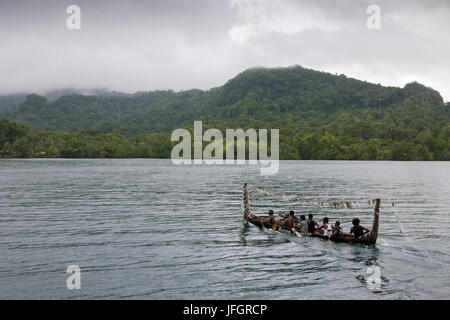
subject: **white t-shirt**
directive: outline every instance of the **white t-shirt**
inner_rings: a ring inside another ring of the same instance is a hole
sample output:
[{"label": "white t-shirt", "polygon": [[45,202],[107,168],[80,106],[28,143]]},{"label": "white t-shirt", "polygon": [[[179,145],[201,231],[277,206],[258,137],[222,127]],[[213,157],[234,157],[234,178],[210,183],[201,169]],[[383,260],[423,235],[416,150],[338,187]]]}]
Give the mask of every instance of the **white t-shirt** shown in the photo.
[{"label": "white t-shirt", "polygon": [[331,224],[328,224],[327,227],[327,229],[324,229],[324,235],[327,236],[332,234],[332,228]]}]

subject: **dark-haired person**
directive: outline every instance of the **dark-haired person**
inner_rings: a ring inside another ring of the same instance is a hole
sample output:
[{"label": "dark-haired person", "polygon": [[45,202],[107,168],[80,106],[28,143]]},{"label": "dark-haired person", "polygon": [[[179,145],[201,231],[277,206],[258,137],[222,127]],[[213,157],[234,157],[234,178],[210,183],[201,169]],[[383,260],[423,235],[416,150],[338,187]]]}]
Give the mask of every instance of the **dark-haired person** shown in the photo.
[{"label": "dark-haired person", "polygon": [[308,218],[307,222],[308,228],[308,233],[313,234],[317,233],[316,232],[316,227],[319,227],[318,223],[314,220],[313,219],[313,214],[308,214]]},{"label": "dark-haired person", "polygon": [[339,237],[343,235],[343,230],[340,226],[340,221],[336,221],[335,225],[333,226],[333,230],[329,238],[334,237]]},{"label": "dark-haired person", "polygon": [[332,227],[330,223],[329,225],[329,221],[328,217],[324,217],[322,226],[319,227],[319,231],[320,230],[322,235],[326,236],[330,236],[332,233]]},{"label": "dark-haired person", "polygon": [[297,224],[299,221],[299,219],[296,215],[295,217],[295,213],[294,211],[290,211],[289,214],[290,218],[291,216],[294,221],[294,224]]},{"label": "dark-haired person", "polygon": [[268,212],[268,216],[264,216],[258,217],[258,221],[259,221],[265,225],[267,227],[271,227],[277,223],[277,221],[274,215],[274,211],[273,210],[269,210]]},{"label": "dark-haired person", "polygon": [[283,227],[286,229],[291,229],[295,226],[296,220],[295,214],[294,211],[290,211],[288,217],[284,219],[283,220]]},{"label": "dark-haired person", "polygon": [[306,220],[306,217],[304,215],[300,215],[300,220],[298,226],[299,224],[300,232],[305,234],[308,233],[308,224]]},{"label": "dark-haired person", "polygon": [[363,236],[365,234],[370,232],[370,230],[360,225],[360,219],[358,218],[354,218],[352,221],[353,226],[350,231],[350,234],[354,234],[355,238],[359,238]]},{"label": "dark-haired person", "polygon": [[274,215],[274,211],[273,210],[269,210],[268,213],[268,217],[267,224],[269,224],[271,226],[275,225],[277,222],[277,221]]}]

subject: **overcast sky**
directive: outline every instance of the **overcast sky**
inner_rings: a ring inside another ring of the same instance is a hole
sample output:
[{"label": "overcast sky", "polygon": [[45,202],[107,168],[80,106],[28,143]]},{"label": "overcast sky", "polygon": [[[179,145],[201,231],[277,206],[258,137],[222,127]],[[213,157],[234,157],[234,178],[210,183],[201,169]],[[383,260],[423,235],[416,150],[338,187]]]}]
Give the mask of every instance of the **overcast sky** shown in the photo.
[{"label": "overcast sky", "polygon": [[[41,93],[51,89],[72,88],[101,88],[129,92],[141,90],[171,89],[178,90],[197,88],[206,89],[221,85],[242,71],[252,66],[283,67],[294,65],[335,73],[342,73],[352,77],[372,82],[403,87],[406,83],[416,80],[441,92],[446,101],[450,101],[450,0],[411,0],[405,1],[370,0],[175,0],[82,1],[48,0],[23,1],[19,0],[0,0],[0,93],[28,92],[32,91]],[[70,30],[66,28],[67,6],[75,4],[81,8],[81,30]],[[381,30],[368,30],[366,22],[369,16],[366,12],[368,5],[378,5],[381,10]]]}]

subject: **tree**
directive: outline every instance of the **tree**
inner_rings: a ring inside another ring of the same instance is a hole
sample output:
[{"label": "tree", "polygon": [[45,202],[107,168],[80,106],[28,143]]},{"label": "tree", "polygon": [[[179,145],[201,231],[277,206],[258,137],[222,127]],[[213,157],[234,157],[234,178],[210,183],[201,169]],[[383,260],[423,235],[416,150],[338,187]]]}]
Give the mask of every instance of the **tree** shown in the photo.
[{"label": "tree", "polygon": [[12,152],[18,155],[19,157],[24,158],[28,158],[32,156],[32,152],[33,152],[30,144],[27,138],[26,137],[22,137],[17,140],[14,143],[12,147]]}]

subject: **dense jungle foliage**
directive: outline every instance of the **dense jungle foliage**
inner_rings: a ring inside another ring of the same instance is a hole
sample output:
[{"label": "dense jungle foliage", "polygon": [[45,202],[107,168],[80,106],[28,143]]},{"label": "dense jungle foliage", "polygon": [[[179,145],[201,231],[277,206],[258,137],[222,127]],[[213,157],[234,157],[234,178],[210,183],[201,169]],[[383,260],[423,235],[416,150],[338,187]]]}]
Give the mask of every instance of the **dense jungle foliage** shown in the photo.
[{"label": "dense jungle foliage", "polygon": [[179,92],[167,91],[140,92],[133,94],[116,93],[93,95],[68,94],[51,101],[39,95],[0,97],[0,138],[0,157],[21,157],[120,158],[135,157],[168,158],[175,143],[170,141],[171,132],[178,127],[192,130],[194,120],[203,120],[203,129],[216,128],[223,132],[229,128],[280,129],[280,159],[407,160],[450,160],[450,103],[445,103],[437,91],[417,83],[411,83],[402,88],[388,87],[295,66],[275,69],[257,68],[246,70],[222,86],[207,91],[193,90]]}]

